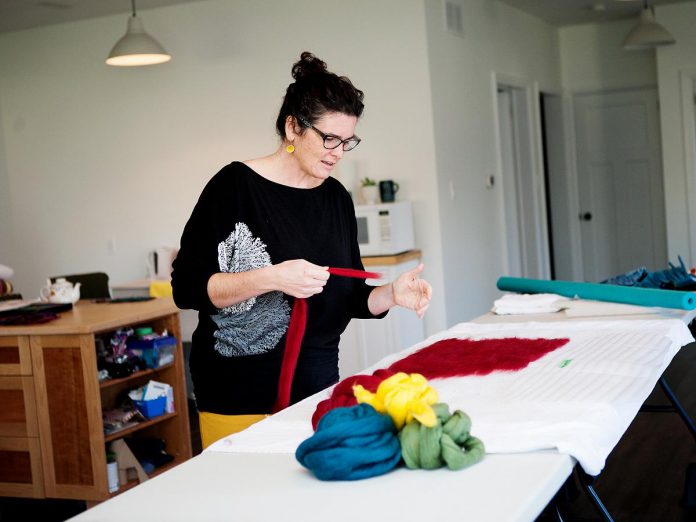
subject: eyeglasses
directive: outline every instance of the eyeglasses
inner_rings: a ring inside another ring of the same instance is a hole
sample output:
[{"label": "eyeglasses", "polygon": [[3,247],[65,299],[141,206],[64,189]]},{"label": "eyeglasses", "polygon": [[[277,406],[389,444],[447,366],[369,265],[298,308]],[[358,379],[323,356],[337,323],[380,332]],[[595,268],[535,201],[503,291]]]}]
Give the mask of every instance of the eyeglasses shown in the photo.
[{"label": "eyeglasses", "polygon": [[361,141],[360,137],[355,136],[345,139],[341,139],[340,137],[322,132],[313,125],[303,118],[299,117],[296,117],[298,121],[302,123],[306,127],[310,128],[322,137],[324,149],[335,149],[342,145],[343,151],[349,151],[355,148]]}]

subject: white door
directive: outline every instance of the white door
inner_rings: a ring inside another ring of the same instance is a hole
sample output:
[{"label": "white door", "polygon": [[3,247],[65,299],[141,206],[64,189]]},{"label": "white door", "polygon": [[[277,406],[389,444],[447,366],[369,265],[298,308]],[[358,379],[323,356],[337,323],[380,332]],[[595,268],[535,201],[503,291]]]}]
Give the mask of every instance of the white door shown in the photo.
[{"label": "white door", "polygon": [[666,268],[666,237],[657,93],[655,88],[630,91],[576,96],[575,103],[579,201],[584,274],[585,280],[596,282],[644,265],[650,270]]}]

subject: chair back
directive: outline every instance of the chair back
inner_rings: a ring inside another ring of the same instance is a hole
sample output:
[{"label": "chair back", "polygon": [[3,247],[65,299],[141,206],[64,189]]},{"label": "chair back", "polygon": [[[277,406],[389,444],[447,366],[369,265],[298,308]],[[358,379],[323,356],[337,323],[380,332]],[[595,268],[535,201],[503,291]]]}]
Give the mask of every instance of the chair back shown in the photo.
[{"label": "chair back", "polygon": [[103,272],[96,272],[92,273],[88,273],[51,277],[52,284],[57,279],[61,277],[74,284],[81,283],[80,292],[80,299],[99,299],[111,297],[109,285],[109,279],[107,274]]}]

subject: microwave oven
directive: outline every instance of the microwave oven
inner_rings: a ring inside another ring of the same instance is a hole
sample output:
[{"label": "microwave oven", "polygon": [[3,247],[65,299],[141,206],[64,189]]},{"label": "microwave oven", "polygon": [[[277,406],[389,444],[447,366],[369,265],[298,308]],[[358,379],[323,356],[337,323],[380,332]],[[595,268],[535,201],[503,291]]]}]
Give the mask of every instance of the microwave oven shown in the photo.
[{"label": "microwave oven", "polygon": [[357,224],[357,235],[361,257],[395,255],[415,248],[414,242],[413,221],[411,203],[406,201],[371,205],[357,205],[355,209]]}]

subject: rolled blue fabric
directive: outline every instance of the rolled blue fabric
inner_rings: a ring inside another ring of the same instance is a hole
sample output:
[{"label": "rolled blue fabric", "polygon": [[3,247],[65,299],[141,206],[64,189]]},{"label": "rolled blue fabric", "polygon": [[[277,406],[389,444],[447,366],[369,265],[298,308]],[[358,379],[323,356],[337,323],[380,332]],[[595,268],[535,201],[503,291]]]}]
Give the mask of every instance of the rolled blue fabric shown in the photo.
[{"label": "rolled blue fabric", "polygon": [[372,406],[364,403],[351,407],[341,407],[331,410],[322,417],[313,436],[302,442],[296,450],[296,459],[304,466],[313,472],[315,476],[321,480],[354,480],[376,476],[386,473],[395,467],[401,459],[401,448],[392,419],[388,416],[377,413]]},{"label": "rolled blue fabric", "polygon": [[608,284],[530,279],[509,277],[499,277],[496,287],[501,290],[522,293],[553,293],[568,297],[579,297],[585,299],[613,302],[645,306],[652,306],[690,310],[696,308],[696,293],[681,291],[621,286]]}]

